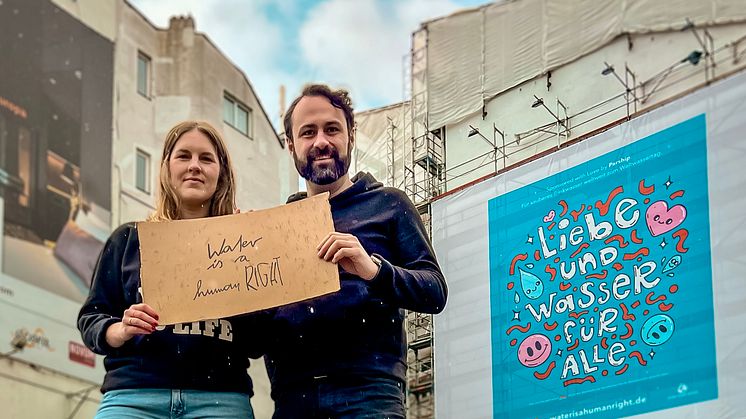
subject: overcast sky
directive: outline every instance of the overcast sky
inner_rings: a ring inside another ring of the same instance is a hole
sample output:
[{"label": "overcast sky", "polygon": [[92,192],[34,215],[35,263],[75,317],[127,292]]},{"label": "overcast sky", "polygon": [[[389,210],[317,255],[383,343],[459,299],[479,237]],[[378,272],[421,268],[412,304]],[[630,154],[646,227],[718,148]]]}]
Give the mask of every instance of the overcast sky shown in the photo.
[{"label": "overcast sky", "polygon": [[169,16],[190,14],[194,17],[197,30],[204,33],[236,64],[246,73],[276,128],[279,121],[279,85],[286,85],[288,101],[297,95],[304,84],[311,81],[319,81],[350,90],[356,110],[364,110],[401,101],[403,97],[402,74],[402,59],[409,52],[411,33],[418,28],[421,22],[449,14],[459,9],[484,4],[486,0],[129,0],[158,27],[167,27]]}]

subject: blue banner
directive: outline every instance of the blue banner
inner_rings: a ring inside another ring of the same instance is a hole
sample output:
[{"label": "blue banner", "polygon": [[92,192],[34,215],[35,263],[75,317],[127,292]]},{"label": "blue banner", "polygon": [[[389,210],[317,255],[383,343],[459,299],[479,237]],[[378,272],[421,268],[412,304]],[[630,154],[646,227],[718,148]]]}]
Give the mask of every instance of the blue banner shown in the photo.
[{"label": "blue banner", "polygon": [[611,418],[633,415],[718,398],[709,229],[705,114],[698,116],[633,143],[489,201],[490,278],[493,408],[495,418],[571,418],[578,417]]}]

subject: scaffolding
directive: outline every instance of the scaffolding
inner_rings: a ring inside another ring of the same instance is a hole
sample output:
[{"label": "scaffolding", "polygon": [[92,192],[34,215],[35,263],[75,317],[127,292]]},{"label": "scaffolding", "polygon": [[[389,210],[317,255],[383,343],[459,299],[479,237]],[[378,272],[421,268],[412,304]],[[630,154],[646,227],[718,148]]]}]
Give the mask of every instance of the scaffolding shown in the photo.
[{"label": "scaffolding", "polygon": [[[408,67],[411,85],[404,88],[410,95],[410,157],[404,165],[404,189],[417,208],[429,235],[431,235],[430,204],[432,198],[445,191],[445,128],[429,131],[427,120],[427,28],[414,32],[412,38],[411,60]],[[407,312],[406,326],[408,341],[407,358],[408,362],[407,383],[407,415],[409,419],[434,418],[433,320],[430,314]]]},{"label": "scaffolding", "polygon": [[[413,312],[407,312],[408,362],[407,387],[408,391],[407,410],[409,419],[434,418],[433,321],[432,314]],[[430,203],[434,197],[445,191],[444,128],[412,139],[412,160],[405,168],[407,183],[406,192],[415,204],[427,231],[428,236],[432,235]]]},{"label": "scaffolding", "polygon": [[408,371],[407,386],[408,392],[407,408],[408,418],[434,418],[434,391],[433,346],[433,338],[432,315],[414,312],[407,312],[408,358]]},{"label": "scaffolding", "polygon": [[388,184],[392,186],[395,185],[395,147],[396,131],[398,127],[394,123],[393,119],[387,116],[388,127],[386,131],[386,177]]}]

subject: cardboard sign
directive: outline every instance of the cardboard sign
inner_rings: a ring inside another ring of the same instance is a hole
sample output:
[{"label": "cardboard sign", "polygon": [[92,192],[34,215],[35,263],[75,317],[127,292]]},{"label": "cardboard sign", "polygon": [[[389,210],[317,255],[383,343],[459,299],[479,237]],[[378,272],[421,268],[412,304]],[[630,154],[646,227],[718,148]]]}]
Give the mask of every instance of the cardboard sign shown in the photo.
[{"label": "cardboard sign", "polygon": [[316,247],[334,228],[327,194],[321,194],[293,203],[270,209],[225,216],[166,222],[138,222],[141,257],[141,275],[143,300],[159,313],[159,323],[163,325],[221,318],[278,306],[311,298],[339,290],[340,284],[337,266],[318,258]]}]

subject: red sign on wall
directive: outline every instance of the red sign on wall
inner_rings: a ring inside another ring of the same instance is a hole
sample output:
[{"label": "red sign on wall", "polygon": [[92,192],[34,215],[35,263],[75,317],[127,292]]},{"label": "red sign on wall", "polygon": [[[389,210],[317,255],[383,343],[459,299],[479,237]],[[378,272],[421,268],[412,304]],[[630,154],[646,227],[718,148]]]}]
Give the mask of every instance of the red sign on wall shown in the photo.
[{"label": "red sign on wall", "polygon": [[85,346],[76,342],[70,341],[68,345],[68,352],[70,360],[78,363],[92,367],[95,367],[95,354]]}]

